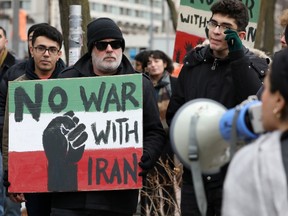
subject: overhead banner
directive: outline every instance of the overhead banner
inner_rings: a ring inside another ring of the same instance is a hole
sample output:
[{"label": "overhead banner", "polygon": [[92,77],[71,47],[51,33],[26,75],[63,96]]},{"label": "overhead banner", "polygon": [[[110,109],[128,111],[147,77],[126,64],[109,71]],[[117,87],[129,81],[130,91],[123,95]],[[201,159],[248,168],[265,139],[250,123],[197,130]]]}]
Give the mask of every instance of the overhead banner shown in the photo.
[{"label": "overhead banner", "polygon": [[[217,0],[181,0],[179,10],[176,34],[173,59],[175,62],[182,63],[184,56],[193,48],[197,45],[202,43],[206,39],[205,28],[212,15],[210,8]],[[251,0],[245,0],[244,3],[247,6],[249,15],[249,23],[246,29],[247,34],[243,44],[249,47],[254,47],[254,44],[256,36],[257,20],[258,22],[261,1]]]},{"label": "overhead banner", "polygon": [[143,143],[143,135],[142,126],[143,122],[142,93],[142,74],[134,75],[62,79],[48,80],[16,81],[9,83],[9,158],[8,163],[9,169],[10,192],[48,192],[104,190],[137,189],[142,187],[142,179],[137,175],[140,171],[138,164],[142,155]]}]

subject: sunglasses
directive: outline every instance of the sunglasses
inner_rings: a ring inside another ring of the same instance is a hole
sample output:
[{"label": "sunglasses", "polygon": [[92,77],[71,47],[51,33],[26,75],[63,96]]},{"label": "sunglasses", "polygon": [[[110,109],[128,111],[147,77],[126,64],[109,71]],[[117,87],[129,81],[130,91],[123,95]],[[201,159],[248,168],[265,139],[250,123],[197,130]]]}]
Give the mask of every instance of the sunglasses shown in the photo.
[{"label": "sunglasses", "polygon": [[120,40],[114,40],[116,41],[111,41],[107,42],[103,41],[98,41],[94,43],[95,47],[100,51],[103,51],[107,49],[108,43],[112,48],[113,49],[118,49],[122,47],[122,41]]}]

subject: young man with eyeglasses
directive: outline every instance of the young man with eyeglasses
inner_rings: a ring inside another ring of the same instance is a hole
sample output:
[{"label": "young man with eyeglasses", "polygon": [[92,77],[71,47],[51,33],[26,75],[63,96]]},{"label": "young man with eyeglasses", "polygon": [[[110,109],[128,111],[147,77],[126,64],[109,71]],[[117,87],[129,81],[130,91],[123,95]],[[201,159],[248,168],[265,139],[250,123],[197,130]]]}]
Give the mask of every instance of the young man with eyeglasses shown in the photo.
[{"label": "young man with eyeglasses", "polygon": [[[62,78],[83,77],[110,76],[115,76],[116,80],[118,75],[125,75],[137,73],[127,58],[123,53],[125,48],[125,41],[120,29],[113,20],[103,17],[95,20],[87,25],[87,42],[88,52],[77,61],[73,66],[66,69],[58,76]],[[59,193],[53,193],[52,209],[51,216],[90,216],[94,215],[101,216],[132,216],[136,209],[138,201],[139,190],[132,189],[128,190],[94,191],[81,192]],[[144,170],[138,175],[143,175],[156,164],[157,159],[159,158],[165,142],[165,133],[159,117],[159,113],[156,101],[154,97],[154,91],[152,83],[146,75],[142,74],[143,79],[143,154],[139,166]]]},{"label": "young man with eyeglasses", "polygon": [[[62,53],[61,49],[63,40],[62,34],[55,28],[46,24],[44,25],[40,25],[34,30],[32,40],[32,46],[30,46],[31,57],[27,61],[21,62],[10,68],[6,73],[10,75],[6,79],[1,81],[0,86],[0,113],[2,117],[5,112],[5,118],[3,130],[3,141],[2,145],[3,153],[3,166],[5,174],[4,179],[4,183],[7,187],[9,186],[8,177],[8,113],[5,107],[8,88],[8,81],[13,81],[12,77],[17,77],[18,74],[24,74],[16,79],[17,81],[45,79],[50,79],[57,78],[58,74],[65,68],[65,65],[61,58]],[[51,194],[47,193],[27,193],[25,194],[9,194],[10,199],[15,202],[25,202],[28,215],[31,216],[50,216],[51,206]]]},{"label": "young man with eyeglasses", "polygon": [[[257,56],[242,45],[242,41],[245,37],[249,19],[247,7],[239,0],[219,0],[213,4],[211,8],[212,16],[207,24],[209,45],[196,48],[185,57],[184,64],[178,78],[176,89],[173,94],[168,107],[166,118],[169,125],[175,114],[182,105],[187,102],[199,98],[208,98],[221,103],[227,108],[231,108],[242,102],[250,95],[254,95],[262,84],[262,77],[268,66],[266,58],[262,59]],[[223,172],[211,175],[202,175],[207,202],[207,216],[221,216],[222,193],[223,183],[225,175],[225,170],[223,167]],[[181,215],[186,216],[190,215],[199,216],[200,212],[198,207],[190,169],[184,167],[183,182],[181,190]]]}]

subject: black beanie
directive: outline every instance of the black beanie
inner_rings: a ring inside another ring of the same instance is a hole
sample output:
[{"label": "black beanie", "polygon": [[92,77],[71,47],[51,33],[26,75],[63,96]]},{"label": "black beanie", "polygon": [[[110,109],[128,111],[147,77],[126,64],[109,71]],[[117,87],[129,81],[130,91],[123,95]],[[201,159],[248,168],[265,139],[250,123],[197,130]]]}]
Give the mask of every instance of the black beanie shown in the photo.
[{"label": "black beanie", "polygon": [[105,18],[99,18],[95,20],[94,20],[87,25],[87,46],[90,54],[93,48],[93,43],[101,40],[110,38],[114,39],[118,39],[122,40],[122,49],[124,52],[125,46],[125,41],[124,39],[121,31],[114,21],[109,18],[103,17]]}]

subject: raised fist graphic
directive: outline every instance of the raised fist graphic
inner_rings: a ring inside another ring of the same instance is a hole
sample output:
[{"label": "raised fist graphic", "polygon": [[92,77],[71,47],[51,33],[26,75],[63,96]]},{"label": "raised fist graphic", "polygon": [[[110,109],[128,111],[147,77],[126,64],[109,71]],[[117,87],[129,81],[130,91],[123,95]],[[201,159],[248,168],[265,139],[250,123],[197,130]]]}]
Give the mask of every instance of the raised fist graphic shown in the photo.
[{"label": "raised fist graphic", "polygon": [[45,129],[43,133],[43,144],[45,153],[48,160],[48,191],[76,191],[78,187],[77,186],[77,163],[82,157],[85,147],[85,142],[89,135],[85,132],[86,126],[83,124],[79,124],[79,119],[75,115],[73,111],[69,111],[62,116],[57,117],[52,120]]}]

